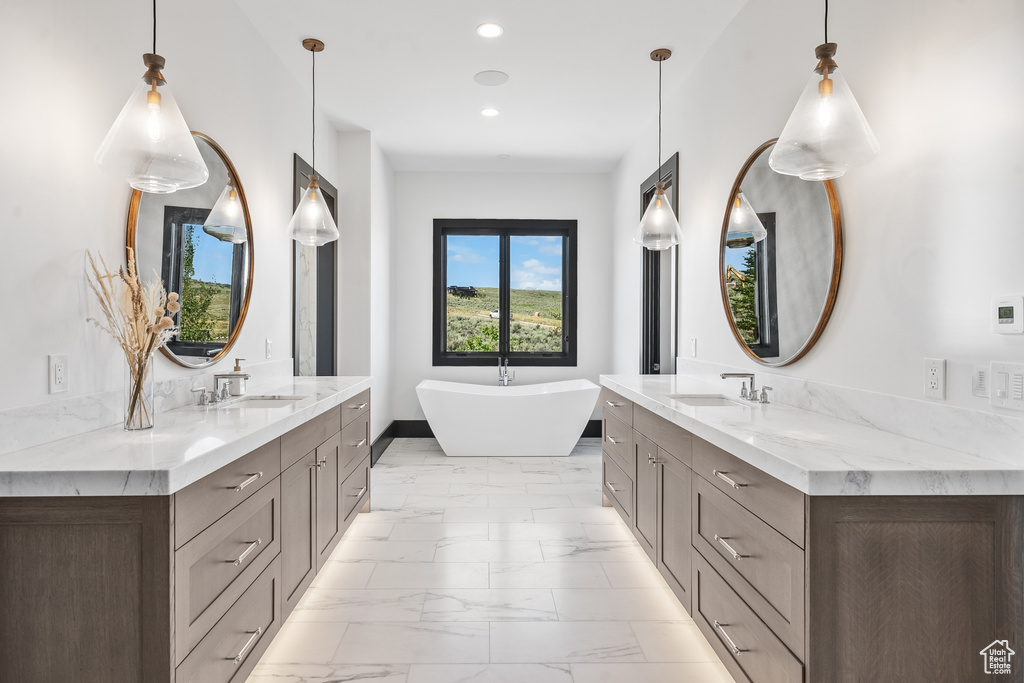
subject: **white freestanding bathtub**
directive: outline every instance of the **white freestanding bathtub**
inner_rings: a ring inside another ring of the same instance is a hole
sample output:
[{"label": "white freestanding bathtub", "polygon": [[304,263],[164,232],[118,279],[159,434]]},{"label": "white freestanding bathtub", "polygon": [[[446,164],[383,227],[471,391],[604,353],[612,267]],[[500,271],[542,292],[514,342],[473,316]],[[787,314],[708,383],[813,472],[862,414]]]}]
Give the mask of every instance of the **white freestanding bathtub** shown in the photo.
[{"label": "white freestanding bathtub", "polygon": [[416,388],[419,401],[428,422],[441,447],[448,456],[566,456],[574,448],[590,418],[600,391],[599,386],[585,379],[517,386],[476,385],[424,379]]}]

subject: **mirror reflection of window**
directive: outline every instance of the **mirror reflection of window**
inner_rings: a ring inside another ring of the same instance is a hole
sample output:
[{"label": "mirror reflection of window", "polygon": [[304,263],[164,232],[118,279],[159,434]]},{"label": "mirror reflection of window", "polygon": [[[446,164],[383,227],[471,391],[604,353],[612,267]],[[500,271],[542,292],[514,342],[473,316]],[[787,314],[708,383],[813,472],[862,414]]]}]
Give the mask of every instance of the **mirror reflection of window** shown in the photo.
[{"label": "mirror reflection of window", "polygon": [[733,319],[741,338],[753,352],[762,358],[776,358],[779,353],[778,309],[775,266],[775,213],[770,212],[750,216],[764,232],[763,239],[756,239],[754,231],[729,232],[726,237],[724,261],[726,291]]},{"label": "mirror reflection of window", "polygon": [[246,245],[222,240],[202,229],[210,209],[167,206],[165,210],[164,251],[162,278],[168,290],[180,293],[181,310],[175,318],[180,333],[167,345],[177,356],[212,357],[227,343],[238,320],[242,304],[246,263]]}]

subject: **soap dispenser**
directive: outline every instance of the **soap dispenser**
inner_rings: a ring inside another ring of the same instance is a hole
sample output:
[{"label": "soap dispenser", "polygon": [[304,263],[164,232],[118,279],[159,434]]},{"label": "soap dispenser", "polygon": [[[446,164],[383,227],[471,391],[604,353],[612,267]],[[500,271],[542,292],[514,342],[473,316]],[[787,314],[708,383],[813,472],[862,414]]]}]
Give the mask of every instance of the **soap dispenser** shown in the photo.
[{"label": "soap dispenser", "polygon": [[247,360],[243,358],[236,358],[233,371],[229,374],[233,376],[228,383],[230,396],[240,396],[245,394],[245,381],[249,378],[249,374],[243,371],[240,366],[240,362]]}]

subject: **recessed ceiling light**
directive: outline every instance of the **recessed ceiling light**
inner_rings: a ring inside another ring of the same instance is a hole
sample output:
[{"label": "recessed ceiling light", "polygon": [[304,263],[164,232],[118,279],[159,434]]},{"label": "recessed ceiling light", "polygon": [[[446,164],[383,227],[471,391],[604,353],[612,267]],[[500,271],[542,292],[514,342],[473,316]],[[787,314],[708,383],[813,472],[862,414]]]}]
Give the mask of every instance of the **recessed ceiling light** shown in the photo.
[{"label": "recessed ceiling light", "polygon": [[482,37],[489,38],[494,38],[503,34],[503,27],[498,24],[492,22],[488,22],[479,25],[476,30],[477,34]]},{"label": "recessed ceiling light", "polygon": [[507,160],[511,158],[510,155],[506,154],[499,154],[498,156],[497,154],[497,159],[502,160]]},{"label": "recessed ceiling light", "polygon": [[499,115],[500,111],[494,108],[486,108],[481,110],[481,114],[488,117],[494,117]]},{"label": "recessed ceiling light", "polygon": [[485,70],[474,75],[474,79],[476,83],[486,86],[499,86],[504,84],[510,79],[507,73],[495,70]]}]

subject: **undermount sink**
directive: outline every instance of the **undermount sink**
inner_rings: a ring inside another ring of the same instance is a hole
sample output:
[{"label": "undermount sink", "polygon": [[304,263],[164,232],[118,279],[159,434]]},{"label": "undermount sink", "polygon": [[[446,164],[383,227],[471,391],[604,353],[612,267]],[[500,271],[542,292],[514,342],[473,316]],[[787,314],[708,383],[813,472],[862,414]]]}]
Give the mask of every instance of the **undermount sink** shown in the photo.
[{"label": "undermount sink", "polygon": [[258,408],[264,409],[285,407],[306,398],[305,396],[269,395],[258,395],[254,396],[248,396],[223,406],[223,409]]},{"label": "undermount sink", "polygon": [[692,407],[748,407],[743,403],[729,398],[723,395],[717,394],[684,394],[682,395],[669,395],[668,398]]}]

